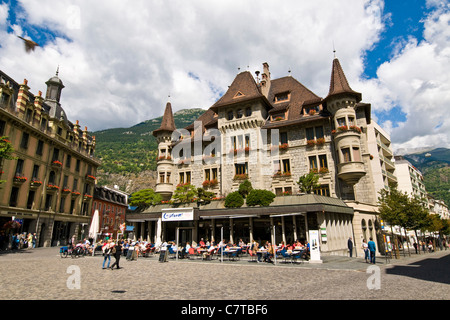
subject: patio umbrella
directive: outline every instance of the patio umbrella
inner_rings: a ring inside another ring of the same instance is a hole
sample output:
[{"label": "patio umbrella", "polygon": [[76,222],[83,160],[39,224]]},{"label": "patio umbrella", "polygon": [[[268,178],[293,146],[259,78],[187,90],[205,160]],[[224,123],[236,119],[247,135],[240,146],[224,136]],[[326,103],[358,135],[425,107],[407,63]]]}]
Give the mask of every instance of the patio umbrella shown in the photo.
[{"label": "patio umbrella", "polygon": [[96,209],[93,216],[90,227],[89,232],[89,237],[94,239],[94,243],[95,243],[99,227],[99,213],[97,209]]}]

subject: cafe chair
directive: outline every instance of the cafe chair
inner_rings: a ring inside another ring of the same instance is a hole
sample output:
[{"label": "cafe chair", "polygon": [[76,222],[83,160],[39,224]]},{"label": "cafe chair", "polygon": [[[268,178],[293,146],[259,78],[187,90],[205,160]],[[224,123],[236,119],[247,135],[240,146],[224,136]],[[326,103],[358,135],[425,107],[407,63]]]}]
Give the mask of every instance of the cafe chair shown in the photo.
[{"label": "cafe chair", "polygon": [[250,262],[254,262],[257,260],[253,260],[256,258],[256,253],[252,252],[254,251],[250,249],[249,248],[248,253],[250,257],[252,259],[248,261]]},{"label": "cafe chair", "polygon": [[302,263],[302,259],[303,251],[304,250],[300,251],[292,255],[292,259],[294,263],[295,262],[300,261],[298,262]]}]

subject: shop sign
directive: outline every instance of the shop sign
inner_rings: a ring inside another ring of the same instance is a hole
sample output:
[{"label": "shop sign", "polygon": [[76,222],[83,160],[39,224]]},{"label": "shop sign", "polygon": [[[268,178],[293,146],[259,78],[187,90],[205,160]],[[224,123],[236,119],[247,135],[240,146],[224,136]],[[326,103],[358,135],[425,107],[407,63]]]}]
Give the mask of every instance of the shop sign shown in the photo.
[{"label": "shop sign", "polygon": [[187,210],[179,209],[163,209],[162,212],[162,221],[190,221],[194,219],[193,209],[192,208]]}]

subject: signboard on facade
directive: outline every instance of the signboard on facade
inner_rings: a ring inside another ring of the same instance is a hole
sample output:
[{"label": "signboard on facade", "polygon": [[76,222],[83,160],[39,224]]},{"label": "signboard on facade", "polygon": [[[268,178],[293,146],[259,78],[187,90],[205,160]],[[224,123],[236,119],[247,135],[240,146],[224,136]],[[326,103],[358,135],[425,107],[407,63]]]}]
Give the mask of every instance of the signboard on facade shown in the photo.
[{"label": "signboard on facade", "polygon": [[162,209],[162,221],[168,222],[169,221],[191,221],[194,219],[194,215],[193,208],[178,208],[174,209],[170,208],[172,209]]}]

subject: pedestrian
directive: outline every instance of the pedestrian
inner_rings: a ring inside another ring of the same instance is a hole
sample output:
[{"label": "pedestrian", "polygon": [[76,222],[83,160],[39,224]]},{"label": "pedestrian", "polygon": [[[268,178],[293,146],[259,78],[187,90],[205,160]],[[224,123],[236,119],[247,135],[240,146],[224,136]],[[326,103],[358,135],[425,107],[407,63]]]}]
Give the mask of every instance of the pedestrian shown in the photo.
[{"label": "pedestrian", "polygon": [[112,253],[115,259],[115,262],[110,266],[111,270],[115,269],[114,268],[114,266],[117,266],[117,269],[120,269],[119,265],[119,261],[122,253],[122,243],[119,241],[112,249]]},{"label": "pedestrian", "polygon": [[415,249],[416,254],[418,254],[418,245],[416,241],[414,241],[413,245]]},{"label": "pedestrian", "polygon": [[37,240],[36,233],[33,233],[32,242],[32,247],[35,248],[36,248],[36,242]]},{"label": "pedestrian", "polygon": [[113,256],[115,261],[114,262],[111,266],[111,270],[113,270],[116,265],[118,270],[119,268],[120,270],[119,263],[120,257],[122,254],[122,244],[120,241],[115,245],[114,245],[111,251],[111,253]]},{"label": "pedestrian", "polygon": [[367,241],[364,239],[363,238],[362,248],[364,252],[365,256],[365,262],[368,263],[369,263],[369,251]]},{"label": "pedestrian", "polygon": [[375,261],[376,247],[375,243],[371,237],[368,243],[368,248],[370,252],[370,263],[375,264]]},{"label": "pedestrian", "polygon": [[31,233],[28,233],[27,240],[28,247],[26,248],[31,248],[29,249],[33,248],[32,241],[33,241],[33,237]]},{"label": "pedestrian", "polygon": [[349,237],[348,241],[348,245],[349,253],[350,257],[352,257],[353,248],[353,244],[352,237]]},{"label": "pedestrian", "polygon": [[107,268],[111,267],[110,266],[111,256],[110,258],[111,252],[111,240],[108,240],[102,248],[103,253],[104,257],[104,259],[102,269],[105,269],[105,264],[108,259],[107,265]]}]

